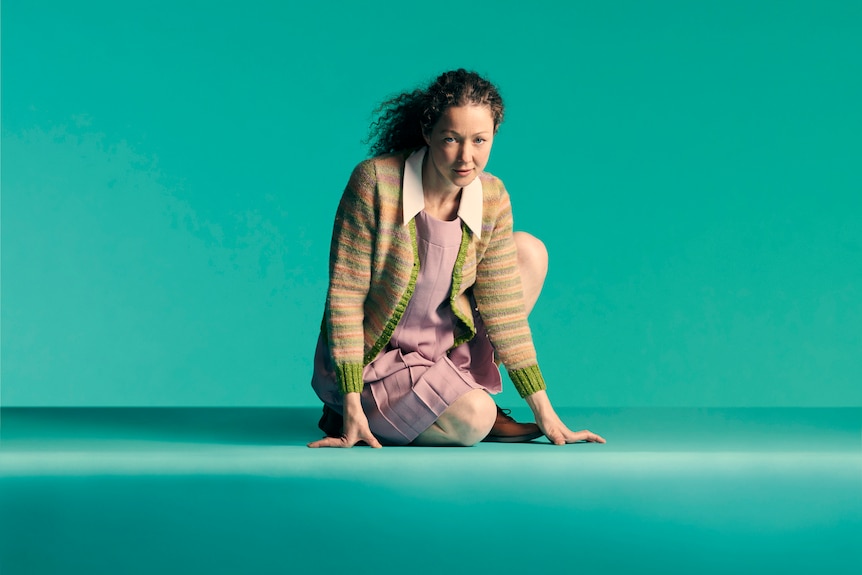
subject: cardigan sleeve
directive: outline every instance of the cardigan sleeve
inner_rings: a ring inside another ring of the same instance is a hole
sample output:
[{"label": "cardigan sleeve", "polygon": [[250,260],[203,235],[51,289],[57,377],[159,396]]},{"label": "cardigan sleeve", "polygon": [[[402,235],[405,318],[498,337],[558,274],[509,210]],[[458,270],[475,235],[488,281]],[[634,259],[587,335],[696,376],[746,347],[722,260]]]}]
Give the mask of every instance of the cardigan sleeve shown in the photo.
[{"label": "cardigan sleeve", "polygon": [[336,213],[330,248],[329,281],[325,311],[325,317],[329,347],[339,388],[341,393],[358,392],[363,389],[363,333],[364,303],[369,290],[371,271],[371,262],[376,225],[375,218],[374,193],[376,185],[375,169],[372,162],[364,161],[355,168],[344,191]]},{"label": "cardigan sleeve", "polygon": [[511,379],[522,398],[546,388],[537,360],[536,353],[523,302],[523,293],[513,233],[513,219],[509,195],[501,185],[495,208],[495,213],[490,214],[493,224],[489,240],[481,260],[478,264],[474,295],[489,336],[500,360],[506,367]]}]

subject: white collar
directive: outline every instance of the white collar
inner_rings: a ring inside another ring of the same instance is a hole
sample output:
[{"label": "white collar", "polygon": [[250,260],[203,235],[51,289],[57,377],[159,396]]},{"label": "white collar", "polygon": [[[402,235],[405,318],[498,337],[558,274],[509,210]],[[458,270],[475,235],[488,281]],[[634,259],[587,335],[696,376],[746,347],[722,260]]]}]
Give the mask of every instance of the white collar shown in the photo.
[{"label": "white collar", "polygon": [[[402,198],[403,202],[403,225],[405,225],[415,217],[425,207],[422,180],[422,164],[428,147],[424,147],[410,155],[406,161],[404,173]],[[473,181],[462,189],[458,215],[474,234],[477,238],[481,237],[483,197],[483,187],[478,175]]]}]

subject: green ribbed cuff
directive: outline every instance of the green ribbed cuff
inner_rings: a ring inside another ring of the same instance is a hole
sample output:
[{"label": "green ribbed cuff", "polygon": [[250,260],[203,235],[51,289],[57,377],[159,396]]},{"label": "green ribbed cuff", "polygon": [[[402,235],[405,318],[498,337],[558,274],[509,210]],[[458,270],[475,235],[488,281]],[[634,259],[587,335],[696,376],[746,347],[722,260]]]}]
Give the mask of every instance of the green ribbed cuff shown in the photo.
[{"label": "green ribbed cuff", "polygon": [[534,365],[526,368],[508,371],[509,376],[518,392],[522,398],[530,395],[538,391],[546,389],[545,382],[538,365]]},{"label": "green ribbed cuff", "polygon": [[354,364],[351,363],[347,364],[336,364],[335,367],[336,380],[338,384],[340,392],[343,394],[354,392],[361,392],[364,386],[363,375],[363,365],[359,363]]}]

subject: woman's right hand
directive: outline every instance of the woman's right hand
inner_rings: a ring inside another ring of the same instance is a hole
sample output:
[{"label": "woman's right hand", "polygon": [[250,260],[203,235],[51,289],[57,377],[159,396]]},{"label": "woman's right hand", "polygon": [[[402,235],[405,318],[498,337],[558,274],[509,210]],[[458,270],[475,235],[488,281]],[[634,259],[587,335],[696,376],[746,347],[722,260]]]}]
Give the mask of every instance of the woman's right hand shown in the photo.
[{"label": "woman's right hand", "polygon": [[341,437],[326,437],[308,444],[310,448],[330,447],[339,448],[348,448],[352,447],[361,441],[374,448],[383,447],[371,431],[360,400],[360,393],[352,392],[344,395],[344,429]]}]

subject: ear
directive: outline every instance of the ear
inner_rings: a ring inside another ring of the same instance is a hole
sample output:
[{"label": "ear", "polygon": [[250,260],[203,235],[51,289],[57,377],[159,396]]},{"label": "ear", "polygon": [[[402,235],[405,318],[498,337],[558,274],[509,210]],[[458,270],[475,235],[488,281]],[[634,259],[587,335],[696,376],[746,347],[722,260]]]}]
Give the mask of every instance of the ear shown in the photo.
[{"label": "ear", "polygon": [[431,144],[431,140],[429,135],[423,128],[422,130],[422,134],[423,138],[428,146],[432,145]]}]

